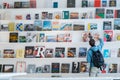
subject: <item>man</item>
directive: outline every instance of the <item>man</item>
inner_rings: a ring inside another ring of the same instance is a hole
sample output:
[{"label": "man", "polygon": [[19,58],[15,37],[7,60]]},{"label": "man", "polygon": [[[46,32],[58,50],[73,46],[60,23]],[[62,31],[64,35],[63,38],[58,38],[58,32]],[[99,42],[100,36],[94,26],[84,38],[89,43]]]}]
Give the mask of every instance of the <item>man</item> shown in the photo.
[{"label": "man", "polygon": [[87,60],[89,67],[89,76],[92,77],[96,77],[99,70],[97,67],[95,67],[92,61],[92,57],[93,51],[97,51],[97,50],[101,51],[104,44],[102,39],[98,37],[100,36],[98,34],[95,38],[99,40],[100,44],[99,42],[99,45],[95,45],[95,40],[91,38],[93,37],[89,36],[90,39],[89,44],[91,46],[87,53]]}]

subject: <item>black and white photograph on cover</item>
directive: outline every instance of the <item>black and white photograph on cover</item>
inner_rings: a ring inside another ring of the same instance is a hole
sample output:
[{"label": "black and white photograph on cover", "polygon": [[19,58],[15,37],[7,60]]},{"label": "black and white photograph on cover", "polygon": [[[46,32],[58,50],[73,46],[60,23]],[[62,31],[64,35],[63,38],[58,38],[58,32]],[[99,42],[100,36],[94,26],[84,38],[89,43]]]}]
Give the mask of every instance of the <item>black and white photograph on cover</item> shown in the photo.
[{"label": "black and white photograph on cover", "polygon": [[103,21],[103,30],[112,30],[112,21]]},{"label": "black and white photograph on cover", "polygon": [[112,9],[106,9],[106,18],[114,18],[114,10]]},{"label": "black and white photograph on cover", "polygon": [[76,2],[76,0],[67,0],[67,8],[75,8]]},{"label": "black and white photograph on cover", "polygon": [[45,51],[45,58],[52,58],[53,56],[53,50],[55,49],[51,48],[46,48]]},{"label": "black and white photograph on cover", "polygon": [[36,73],[42,73],[43,69],[43,67],[41,66],[37,66],[36,69]]},{"label": "black and white photograph on cover", "polygon": [[88,7],[88,0],[82,0],[81,4],[82,6],[80,7]]},{"label": "black and white photograph on cover", "polygon": [[72,62],[72,73],[79,73],[80,71],[80,62],[74,62],[76,61]]},{"label": "black and white photograph on cover", "polygon": [[118,18],[116,19],[114,19],[114,30],[120,30],[120,19]]},{"label": "black and white photograph on cover", "polygon": [[108,74],[109,73],[117,73],[118,71],[118,64],[116,63],[111,63],[109,66]]},{"label": "black and white photograph on cover", "polygon": [[37,34],[34,32],[35,33],[31,32],[27,32],[26,35],[26,42],[30,43],[31,42],[36,42],[37,40]]},{"label": "black and white photograph on cover", "polygon": [[27,58],[33,58],[34,56],[33,51],[34,53],[34,46],[25,46],[25,53],[24,57]]},{"label": "black and white photograph on cover", "polygon": [[28,64],[27,67],[27,73],[36,73],[36,65],[34,64]]},{"label": "black and white photograph on cover", "polygon": [[13,73],[14,71],[14,65],[12,64],[3,64],[3,67],[2,72],[5,73]]},{"label": "black and white photograph on cover", "polygon": [[61,73],[69,73],[70,71],[70,63],[61,63]]},{"label": "black and white photograph on cover", "polygon": [[0,64],[0,74],[2,71],[2,64]]},{"label": "black and white photograph on cover", "polygon": [[50,73],[50,68],[51,68],[49,64],[45,64],[43,67],[43,71],[41,72],[46,73]]},{"label": "black and white photograph on cover", "polygon": [[0,31],[8,31],[8,24],[1,24],[0,27]]},{"label": "black and white photograph on cover", "polygon": [[24,24],[24,31],[35,31],[35,29],[33,24]]},{"label": "black and white photograph on cover", "polygon": [[89,71],[87,62],[85,61],[81,61],[80,64],[80,72],[88,72]]}]

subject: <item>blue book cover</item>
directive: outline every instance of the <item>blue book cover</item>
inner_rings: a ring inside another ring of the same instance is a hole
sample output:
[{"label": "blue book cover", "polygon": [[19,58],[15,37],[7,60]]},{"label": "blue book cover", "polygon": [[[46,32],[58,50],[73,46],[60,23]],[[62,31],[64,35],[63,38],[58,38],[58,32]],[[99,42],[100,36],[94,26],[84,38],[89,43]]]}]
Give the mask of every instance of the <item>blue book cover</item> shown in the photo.
[{"label": "blue book cover", "polygon": [[52,25],[51,21],[43,21],[43,31],[50,31],[52,29]]},{"label": "blue book cover", "polygon": [[104,49],[103,52],[103,57],[105,58],[109,58],[110,57],[110,53],[109,49]]},{"label": "blue book cover", "polygon": [[53,8],[58,8],[58,2],[53,2]]}]

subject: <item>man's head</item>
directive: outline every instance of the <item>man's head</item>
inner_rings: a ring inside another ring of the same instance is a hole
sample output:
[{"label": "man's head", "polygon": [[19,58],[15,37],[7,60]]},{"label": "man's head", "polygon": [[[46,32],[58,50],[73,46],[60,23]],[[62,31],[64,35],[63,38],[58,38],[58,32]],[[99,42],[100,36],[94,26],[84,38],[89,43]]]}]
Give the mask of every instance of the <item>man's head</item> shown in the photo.
[{"label": "man's head", "polygon": [[95,40],[94,39],[90,39],[89,43],[91,47],[92,46],[95,46]]}]

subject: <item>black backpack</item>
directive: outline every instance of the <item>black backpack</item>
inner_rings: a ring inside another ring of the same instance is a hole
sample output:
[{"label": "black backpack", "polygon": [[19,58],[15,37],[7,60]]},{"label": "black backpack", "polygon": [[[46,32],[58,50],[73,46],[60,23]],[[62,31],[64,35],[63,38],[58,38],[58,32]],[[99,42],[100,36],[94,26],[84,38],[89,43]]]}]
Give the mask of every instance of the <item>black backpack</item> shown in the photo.
[{"label": "black backpack", "polygon": [[101,71],[103,69],[101,68],[104,64],[104,58],[102,54],[99,50],[95,51],[94,51],[91,49],[93,53],[92,55],[92,59],[91,59],[95,67],[100,68]]}]

